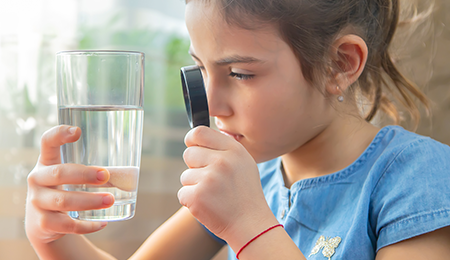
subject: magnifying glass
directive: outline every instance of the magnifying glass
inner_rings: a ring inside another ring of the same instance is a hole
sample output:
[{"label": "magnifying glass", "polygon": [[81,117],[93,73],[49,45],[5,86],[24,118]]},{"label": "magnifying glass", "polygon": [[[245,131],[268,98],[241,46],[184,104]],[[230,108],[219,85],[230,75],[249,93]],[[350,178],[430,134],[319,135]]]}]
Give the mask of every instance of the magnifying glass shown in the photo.
[{"label": "magnifying glass", "polygon": [[191,66],[181,67],[181,79],[183,90],[185,105],[187,113],[189,123],[191,128],[194,128],[200,125],[210,126],[208,105],[206,93],[202,75],[200,70],[198,66],[195,65]]}]

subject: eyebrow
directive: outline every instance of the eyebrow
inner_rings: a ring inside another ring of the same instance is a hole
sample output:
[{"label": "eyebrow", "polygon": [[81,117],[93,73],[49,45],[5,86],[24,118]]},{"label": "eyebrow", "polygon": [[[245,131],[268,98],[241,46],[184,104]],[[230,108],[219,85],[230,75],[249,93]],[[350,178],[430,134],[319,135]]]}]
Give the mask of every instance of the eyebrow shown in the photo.
[{"label": "eyebrow", "polygon": [[[264,61],[257,59],[253,57],[247,56],[234,55],[232,56],[223,58],[216,61],[215,62],[217,65],[222,66],[231,64],[236,63],[264,63]],[[201,62],[201,60],[194,54],[192,50],[190,50],[188,51],[191,56],[198,61]]]}]

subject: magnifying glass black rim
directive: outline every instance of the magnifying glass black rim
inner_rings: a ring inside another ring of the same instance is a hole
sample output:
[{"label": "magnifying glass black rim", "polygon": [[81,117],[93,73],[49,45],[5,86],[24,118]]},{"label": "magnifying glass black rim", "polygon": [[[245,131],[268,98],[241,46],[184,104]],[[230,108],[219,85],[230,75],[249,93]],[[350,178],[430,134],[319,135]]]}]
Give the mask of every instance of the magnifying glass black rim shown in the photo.
[{"label": "magnifying glass black rim", "polygon": [[183,90],[183,94],[189,123],[191,128],[197,127],[198,125],[210,126],[208,106],[206,93],[201,72],[198,66],[192,64],[192,66],[181,67],[181,78]]}]

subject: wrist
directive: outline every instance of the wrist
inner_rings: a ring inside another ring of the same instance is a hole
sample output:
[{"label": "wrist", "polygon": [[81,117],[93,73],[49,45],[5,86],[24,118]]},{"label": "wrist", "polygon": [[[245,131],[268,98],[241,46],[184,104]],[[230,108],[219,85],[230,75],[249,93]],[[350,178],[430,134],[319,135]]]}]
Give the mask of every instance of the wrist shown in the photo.
[{"label": "wrist", "polygon": [[285,227],[281,224],[277,224],[268,228],[257,235],[250,240],[240,248],[236,254],[236,258],[239,259],[239,256],[242,251],[254,241],[260,237],[261,236],[275,228],[279,227],[283,228]]},{"label": "wrist", "polygon": [[244,245],[257,236],[269,228],[279,224],[278,220],[275,217],[270,210],[264,215],[261,214],[256,216],[246,216],[237,220],[235,224],[227,229],[221,236],[228,244],[236,254]]}]

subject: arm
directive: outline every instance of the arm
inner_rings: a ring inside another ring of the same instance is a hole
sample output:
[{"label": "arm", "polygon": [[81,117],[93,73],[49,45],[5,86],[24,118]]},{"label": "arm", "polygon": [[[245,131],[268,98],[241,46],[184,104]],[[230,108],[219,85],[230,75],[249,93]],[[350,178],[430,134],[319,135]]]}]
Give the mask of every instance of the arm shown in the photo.
[{"label": "arm", "polygon": [[424,259],[433,260],[448,259],[450,256],[450,227],[446,227],[441,229],[412,238],[404,241],[381,248],[376,255],[376,260],[415,260]]},{"label": "arm", "polygon": [[71,260],[69,259],[98,260],[110,260],[117,259],[103,251],[99,249],[94,245],[85,237],[82,235],[76,235],[70,234],[49,243],[43,243],[39,241],[32,242],[33,247],[41,260],[53,259],[57,260],[64,259]]},{"label": "arm", "polygon": [[223,246],[213,239],[190,213],[188,209],[183,207],[155,231],[143,244],[129,260],[136,260],[153,259],[157,260],[172,259],[183,259],[188,260],[211,259]]}]

